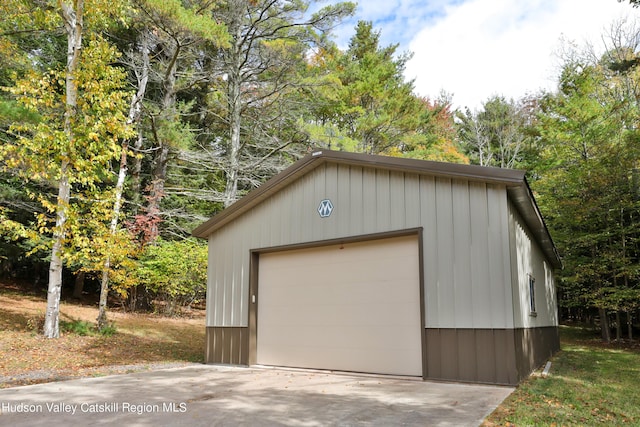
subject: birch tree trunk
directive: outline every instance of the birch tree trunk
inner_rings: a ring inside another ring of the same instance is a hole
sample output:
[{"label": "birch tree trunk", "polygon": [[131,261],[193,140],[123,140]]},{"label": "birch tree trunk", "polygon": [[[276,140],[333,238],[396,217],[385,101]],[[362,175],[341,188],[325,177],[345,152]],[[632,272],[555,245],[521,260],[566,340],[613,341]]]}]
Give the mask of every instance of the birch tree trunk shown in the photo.
[{"label": "birch tree trunk", "polygon": [[[138,88],[136,93],[132,98],[128,115],[127,124],[130,125],[139,122],[142,110],[142,101],[145,97],[148,80],[149,62],[149,58],[148,43],[146,33],[143,34],[142,51],[143,64],[141,72],[138,77]],[[118,178],[115,190],[115,198],[110,229],[110,233],[113,237],[116,234],[118,226],[125,180],[127,175],[127,153],[130,145],[125,141],[122,146],[121,157]],[[99,312],[97,320],[97,326],[100,331],[107,325],[107,301],[109,285],[109,273],[111,265],[111,258],[107,255],[103,268],[101,282],[99,305]]]},{"label": "birch tree trunk", "polygon": [[[140,69],[136,71],[138,83],[138,90],[136,94],[132,99],[131,107],[129,113],[130,124],[137,125],[136,133],[137,137],[134,146],[134,152],[139,154],[141,152],[144,140],[142,130],[139,125],[142,117],[142,101],[145,97],[147,84],[149,79],[150,63],[149,49],[150,29],[146,27],[141,34],[141,60]],[[133,214],[136,215],[141,204],[141,180],[140,176],[142,168],[142,156],[135,156],[133,160],[131,189],[132,191],[132,198]]]},{"label": "birch tree trunk", "polygon": [[[63,261],[62,256],[67,218],[68,213],[67,209],[70,199],[69,165],[68,154],[65,149],[62,158],[58,183],[58,192],[56,214],[56,224],[53,237],[54,241],[51,254],[47,300],[44,329],[44,336],[48,338],[59,338],[59,310],[62,282]],[[78,88],[76,78],[76,73],[80,58],[82,46],[84,0],[74,0],[72,4],[60,1],[60,13],[62,17],[67,38],[67,61],[65,85],[66,96],[65,105],[64,132],[69,147],[73,147],[74,141],[72,120],[76,113]]]},{"label": "birch tree trunk", "polygon": [[[116,235],[119,218],[125,179],[127,172],[127,158],[128,144],[125,142],[122,147],[121,159],[118,178],[115,191],[115,198],[110,228],[110,232],[111,236]],[[107,324],[107,314],[106,316],[109,277],[109,273],[111,265],[111,258],[108,254],[103,265],[101,283],[99,305],[99,313],[97,319],[97,326],[98,330],[102,330]]]}]

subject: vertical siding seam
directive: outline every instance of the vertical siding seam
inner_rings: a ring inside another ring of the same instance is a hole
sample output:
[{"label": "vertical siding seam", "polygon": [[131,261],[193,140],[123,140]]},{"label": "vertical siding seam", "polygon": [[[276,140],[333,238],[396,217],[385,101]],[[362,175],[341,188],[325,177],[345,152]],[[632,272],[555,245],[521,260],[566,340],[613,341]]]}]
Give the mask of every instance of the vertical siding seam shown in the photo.
[{"label": "vertical siding seam", "polygon": [[[477,324],[477,309],[474,296],[476,284],[478,279],[475,275],[473,270],[474,256],[474,229],[473,231],[474,225],[472,219],[473,214],[472,209],[472,191],[477,191],[470,185],[472,184],[467,180],[467,186],[468,190],[467,197],[467,203],[469,207],[468,215],[469,239],[469,244],[470,248],[469,253],[469,283],[471,303],[471,327],[475,327]],[[476,362],[476,377],[477,375],[477,360]]]},{"label": "vertical siding seam", "polygon": [[[511,308],[511,323],[506,325],[507,327],[516,328],[515,319],[514,306],[513,302],[514,298],[514,294],[512,270],[514,266],[514,262],[517,263],[517,257],[516,253],[512,253],[510,247],[510,240],[514,230],[511,229],[509,215],[509,202],[506,191],[506,188],[503,188],[501,194],[501,200],[503,205],[503,209],[501,209],[503,218],[502,222],[501,231],[500,230],[502,236],[501,240],[504,245],[505,239],[507,244],[506,251],[509,257],[503,262],[507,263],[509,275],[505,283],[510,284],[507,288],[506,291],[510,293],[508,300]],[[505,269],[504,264],[502,269]],[[513,235],[513,236],[515,240],[515,235]]]},{"label": "vertical siding seam", "polygon": [[[494,299],[492,293],[493,284],[491,271],[495,270],[494,269],[491,252],[491,236],[492,232],[491,227],[491,213],[489,205],[489,186],[486,184],[483,185],[483,193],[485,214],[487,219],[487,225],[485,230],[486,244],[485,253],[488,254],[488,261],[489,263],[487,271],[488,289],[487,288],[489,305],[486,309],[489,310],[489,313],[493,313],[495,309]],[[493,328],[505,326],[495,324],[493,317],[489,314],[489,327]],[[493,256],[503,256],[500,254],[493,254]]]},{"label": "vertical siding seam", "polygon": [[[419,189],[421,200],[420,208],[421,210],[421,222],[427,223],[433,226],[428,230],[430,238],[428,242],[429,251],[425,250],[425,264],[431,267],[431,271],[427,272],[432,280],[425,283],[425,303],[428,308],[431,303],[429,296],[436,302],[436,309],[434,325],[427,321],[426,324],[430,327],[437,328],[441,325],[437,302],[439,301],[440,287],[440,268],[438,260],[439,256],[437,229],[438,231],[438,219],[436,203],[437,196],[436,193],[437,186],[435,177],[420,177]],[[426,311],[427,320],[431,315],[427,309]],[[426,211],[422,212],[425,203],[427,206]]]},{"label": "vertical siding seam", "polygon": [[[228,285],[227,282],[229,273],[227,268],[223,267],[223,276],[221,302],[222,306],[220,324],[219,326],[226,326],[226,322],[227,312],[231,309],[227,303],[227,289]],[[227,266],[226,259],[224,265]],[[226,258],[226,254],[222,256]]]}]

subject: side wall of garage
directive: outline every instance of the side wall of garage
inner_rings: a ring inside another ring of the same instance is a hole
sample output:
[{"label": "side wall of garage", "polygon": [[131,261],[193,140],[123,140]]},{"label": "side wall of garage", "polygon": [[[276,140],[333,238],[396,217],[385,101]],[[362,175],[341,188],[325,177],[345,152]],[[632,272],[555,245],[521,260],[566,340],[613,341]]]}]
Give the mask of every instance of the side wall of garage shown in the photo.
[{"label": "side wall of garage", "polygon": [[[249,306],[252,300],[249,294],[249,279],[258,272],[252,271],[251,250],[261,249],[416,228],[422,228],[425,322],[427,347],[425,377],[454,380],[515,384],[514,329],[510,264],[508,202],[504,185],[473,182],[462,178],[454,179],[327,162],[322,164],[238,218],[213,233],[209,239],[209,265],[207,307],[207,362],[247,364],[250,358],[249,339]],[[321,218],[317,210],[321,200],[331,200],[334,209],[329,217]]]},{"label": "side wall of garage", "polygon": [[509,207],[509,221],[512,273],[513,298],[517,370],[520,378],[527,376],[530,372],[541,365],[560,349],[558,325],[557,299],[553,269],[540,247],[536,242],[517,209],[510,202]]}]

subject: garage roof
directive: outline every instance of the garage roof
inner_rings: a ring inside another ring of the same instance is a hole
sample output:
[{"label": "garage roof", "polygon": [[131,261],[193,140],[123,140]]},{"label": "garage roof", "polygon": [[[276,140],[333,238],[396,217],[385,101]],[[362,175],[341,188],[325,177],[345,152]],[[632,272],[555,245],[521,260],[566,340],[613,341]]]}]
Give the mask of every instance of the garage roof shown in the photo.
[{"label": "garage roof", "polygon": [[193,230],[192,234],[196,237],[205,238],[217,230],[252,208],[295,180],[324,163],[333,163],[344,164],[451,178],[460,178],[472,181],[505,185],[510,199],[516,207],[554,268],[562,268],[562,263],[525,177],[525,172],[520,170],[430,161],[325,150],[317,150],[301,159],[210,219]]}]

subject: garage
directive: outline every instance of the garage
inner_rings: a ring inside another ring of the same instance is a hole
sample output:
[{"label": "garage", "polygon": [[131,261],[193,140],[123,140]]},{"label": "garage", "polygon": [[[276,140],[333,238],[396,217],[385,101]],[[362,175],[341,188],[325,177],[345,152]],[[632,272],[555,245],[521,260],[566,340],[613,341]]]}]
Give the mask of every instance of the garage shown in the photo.
[{"label": "garage", "polygon": [[302,249],[262,253],[259,258],[257,313],[257,364],[400,375],[422,376],[422,348],[418,236],[407,236]]},{"label": "garage", "polygon": [[514,385],[544,363],[559,347],[554,270],[563,267],[523,171],[323,150],[305,156],[196,228],[192,234],[208,241],[207,305],[205,363],[233,365],[265,365],[420,377],[424,379]]}]

